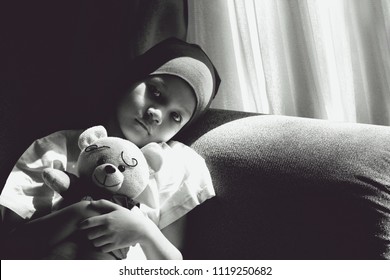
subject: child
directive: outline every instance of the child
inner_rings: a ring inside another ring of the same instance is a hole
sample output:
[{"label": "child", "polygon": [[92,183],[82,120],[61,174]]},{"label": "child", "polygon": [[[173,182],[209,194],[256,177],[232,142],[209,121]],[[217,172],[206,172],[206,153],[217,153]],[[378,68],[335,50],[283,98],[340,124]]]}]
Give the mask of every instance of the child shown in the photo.
[{"label": "child", "polygon": [[[89,202],[82,201],[62,209],[54,211],[59,202],[60,197],[43,184],[41,177],[42,168],[53,167],[75,172],[75,163],[80,152],[77,147],[77,139],[82,131],[60,131],[35,141],[17,162],[8,179],[0,198],[2,221],[2,250],[5,258],[44,258],[53,247],[77,231],[84,233],[94,246],[105,252],[139,244],[148,259],[182,259],[181,253],[176,247],[180,247],[181,240],[180,233],[183,228],[183,218],[186,213],[205,200],[213,196],[214,192],[208,172],[203,160],[191,149],[178,142],[168,142],[175,134],[195,120],[208,108],[216,93],[220,82],[216,70],[207,56],[200,47],[170,37],[134,60],[126,74],[132,80],[121,85],[126,91],[117,98],[109,119],[104,123],[109,135],[126,138],[141,147],[151,142],[159,142],[166,167],[151,176],[150,183],[146,190],[136,199],[141,202],[141,207],[129,210],[105,200]],[[195,171],[193,163],[197,163]]]}]

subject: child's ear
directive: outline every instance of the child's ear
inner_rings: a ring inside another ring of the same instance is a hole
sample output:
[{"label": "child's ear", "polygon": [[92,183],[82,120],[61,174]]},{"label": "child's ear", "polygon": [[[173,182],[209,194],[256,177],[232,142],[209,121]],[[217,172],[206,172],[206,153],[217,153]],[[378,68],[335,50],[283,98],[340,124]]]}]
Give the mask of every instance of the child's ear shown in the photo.
[{"label": "child's ear", "polygon": [[106,129],[102,126],[95,126],[86,130],[80,135],[78,143],[79,148],[82,150],[98,140],[98,139],[107,137],[107,133]]},{"label": "child's ear", "polygon": [[150,143],[141,148],[141,150],[143,153],[149,166],[154,172],[158,172],[161,168],[163,163],[163,153],[164,153],[163,149],[159,144],[155,143]]}]

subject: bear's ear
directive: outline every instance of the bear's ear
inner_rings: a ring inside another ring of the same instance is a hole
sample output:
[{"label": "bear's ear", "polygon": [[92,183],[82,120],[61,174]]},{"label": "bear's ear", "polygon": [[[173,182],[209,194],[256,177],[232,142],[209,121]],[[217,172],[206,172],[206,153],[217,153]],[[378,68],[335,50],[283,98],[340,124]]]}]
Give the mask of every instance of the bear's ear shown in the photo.
[{"label": "bear's ear", "polygon": [[163,155],[164,151],[162,147],[159,144],[155,143],[150,143],[141,148],[141,150],[145,157],[150,169],[154,172],[158,172],[161,168],[163,163]]},{"label": "bear's ear", "polygon": [[78,143],[79,148],[82,150],[84,149],[101,138],[105,138],[107,137],[107,133],[106,129],[102,126],[95,126],[86,130],[80,135]]}]

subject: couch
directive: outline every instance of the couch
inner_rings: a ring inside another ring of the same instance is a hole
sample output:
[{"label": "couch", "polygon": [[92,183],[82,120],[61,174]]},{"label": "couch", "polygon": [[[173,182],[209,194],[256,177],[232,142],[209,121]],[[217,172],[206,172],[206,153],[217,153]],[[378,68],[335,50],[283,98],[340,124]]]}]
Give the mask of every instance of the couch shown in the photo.
[{"label": "couch", "polygon": [[196,208],[188,214],[184,254],[184,259],[269,259],[274,260],[293,259],[326,260],[353,259],[390,259],[390,127],[361,124],[353,124],[286,116],[267,115],[212,109],[189,130],[182,133],[176,138],[191,146],[204,157],[211,173],[217,195]]},{"label": "couch", "polygon": [[[197,207],[188,214],[183,255],[185,259],[310,259],[379,259],[390,258],[390,127],[370,125],[341,123],[304,118],[249,113],[225,110],[211,109],[207,114],[174,138],[191,146],[204,157],[210,170],[216,192],[216,196]],[[58,123],[49,120],[36,126],[23,122],[9,124],[2,131],[2,178],[4,182],[14,162],[34,139],[60,129],[65,121]],[[69,125],[85,127],[83,122],[76,125],[69,121]]]}]

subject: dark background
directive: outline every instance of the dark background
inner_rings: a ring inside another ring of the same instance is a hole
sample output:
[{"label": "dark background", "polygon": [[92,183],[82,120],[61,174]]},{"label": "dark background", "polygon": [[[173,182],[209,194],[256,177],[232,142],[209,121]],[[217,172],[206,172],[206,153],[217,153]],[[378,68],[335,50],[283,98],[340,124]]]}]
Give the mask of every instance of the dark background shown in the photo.
[{"label": "dark background", "polygon": [[104,108],[97,109],[97,105],[110,96],[109,85],[132,59],[163,39],[174,36],[185,40],[187,21],[187,1],[170,0],[166,1],[147,0],[119,1],[86,0],[54,1],[19,1],[1,1],[0,6],[0,185],[2,189],[10,171],[18,158],[34,140],[58,130],[67,129],[86,128]]}]

